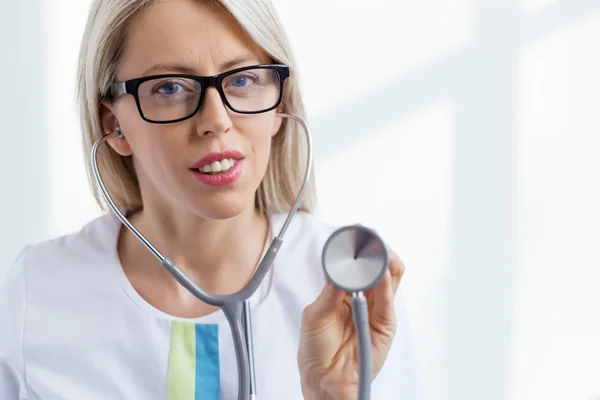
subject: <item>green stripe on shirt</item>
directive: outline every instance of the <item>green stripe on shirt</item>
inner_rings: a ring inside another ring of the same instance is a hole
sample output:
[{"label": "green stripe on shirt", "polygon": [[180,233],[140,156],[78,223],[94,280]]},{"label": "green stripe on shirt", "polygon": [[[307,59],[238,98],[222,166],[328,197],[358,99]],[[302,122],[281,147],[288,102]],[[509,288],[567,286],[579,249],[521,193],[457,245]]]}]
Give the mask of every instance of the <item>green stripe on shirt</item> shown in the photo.
[{"label": "green stripe on shirt", "polygon": [[172,327],[171,351],[169,361],[168,384],[168,390],[169,400],[195,400],[196,368],[196,329],[195,324],[181,321],[174,321]]}]

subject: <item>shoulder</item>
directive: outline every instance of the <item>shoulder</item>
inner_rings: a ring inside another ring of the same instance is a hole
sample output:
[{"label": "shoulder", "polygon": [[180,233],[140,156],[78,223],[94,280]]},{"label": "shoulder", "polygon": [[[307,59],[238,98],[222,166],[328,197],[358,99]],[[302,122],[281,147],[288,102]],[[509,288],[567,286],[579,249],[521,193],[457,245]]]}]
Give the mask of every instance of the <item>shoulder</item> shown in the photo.
[{"label": "shoulder", "polygon": [[105,259],[113,253],[117,242],[119,229],[118,221],[110,215],[106,214],[91,220],[78,231],[28,246],[21,254],[14,266],[14,274],[26,276],[28,281],[33,283],[42,278],[49,284],[54,277],[64,277],[63,272],[74,273],[81,272],[94,263],[98,258]]},{"label": "shoulder", "polygon": [[0,379],[3,383],[0,387],[0,398],[17,398],[24,390],[24,367],[22,353],[22,346],[24,319],[26,306],[25,293],[25,282],[22,265],[28,249],[24,249],[20,253],[11,267],[0,288]]},{"label": "shoulder", "polygon": [[[292,219],[284,236],[284,242],[295,243],[299,242],[304,245],[307,242],[325,242],[330,235],[340,226],[324,219],[323,217],[317,214],[299,211]],[[272,216],[273,231],[276,236],[279,233],[287,218],[287,213],[279,213]]]},{"label": "shoulder", "polygon": [[20,328],[25,307],[25,294],[26,290],[25,271],[24,267],[29,247],[25,247],[17,256],[15,260],[8,270],[8,274],[4,278],[0,287],[0,347],[10,339],[14,339],[14,337],[7,338],[6,335],[15,334]]},{"label": "shoulder", "polygon": [[[339,226],[330,222],[315,214],[303,212],[297,212],[283,236],[283,241],[280,251],[273,264],[274,276],[273,285],[289,294],[293,293],[303,306],[315,300],[325,284],[325,276],[322,265],[322,252],[327,239]],[[282,213],[271,216],[273,235],[278,236],[288,214]]]},{"label": "shoulder", "polygon": [[[317,263],[320,265],[321,254],[326,241],[339,226],[315,214],[304,212],[298,212],[291,221],[283,236],[283,242],[281,251],[284,252],[286,258],[291,257],[299,262]],[[284,224],[287,218],[287,214],[280,213],[272,216],[273,231],[273,235],[279,235]]]},{"label": "shoulder", "polygon": [[111,253],[111,246],[115,246],[118,233],[118,225],[109,215],[104,215],[89,222],[79,231],[27,246],[18,255],[10,267],[0,290],[0,333],[3,325],[14,326],[11,322],[21,319],[32,302],[36,304],[43,304],[48,300],[55,298],[55,294],[71,292],[77,284],[99,277],[89,272],[101,264],[106,264],[114,250]]},{"label": "shoulder", "polygon": [[110,214],[106,214],[92,220],[85,225],[78,231],[35,244],[30,246],[25,254],[28,267],[33,269],[42,268],[42,265],[52,266],[69,265],[73,261],[84,260],[88,260],[94,255],[101,253],[107,253],[112,252],[118,238],[119,229],[118,220]]}]

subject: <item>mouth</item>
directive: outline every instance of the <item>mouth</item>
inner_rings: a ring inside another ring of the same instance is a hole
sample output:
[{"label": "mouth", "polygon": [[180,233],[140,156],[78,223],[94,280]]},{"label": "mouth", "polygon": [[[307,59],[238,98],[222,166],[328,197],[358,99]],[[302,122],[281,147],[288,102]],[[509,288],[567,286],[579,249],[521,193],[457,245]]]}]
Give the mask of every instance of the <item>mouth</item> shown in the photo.
[{"label": "mouth", "polygon": [[221,153],[210,153],[198,161],[190,167],[190,171],[192,171],[197,181],[204,185],[213,186],[227,186],[237,181],[242,174],[245,157],[241,153],[233,150],[229,150]]},{"label": "mouth", "polygon": [[190,168],[194,171],[202,174],[213,175],[223,174],[232,169],[239,161],[234,158],[222,158],[224,159],[214,161],[208,164],[204,164],[204,165],[197,168]]},{"label": "mouth", "polygon": [[232,168],[240,161],[244,159],[244,155],[236,150],[229,150],[222,152],[213,152],[206,155],[191,165],[189,168],[201,173],[212,174],[217,174],[225,172]]}]

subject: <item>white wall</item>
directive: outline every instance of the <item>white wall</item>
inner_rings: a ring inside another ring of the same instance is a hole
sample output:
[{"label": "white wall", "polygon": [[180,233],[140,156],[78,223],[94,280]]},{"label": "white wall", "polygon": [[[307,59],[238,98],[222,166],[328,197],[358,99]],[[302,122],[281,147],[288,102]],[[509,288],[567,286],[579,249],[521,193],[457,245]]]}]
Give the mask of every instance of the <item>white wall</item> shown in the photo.
[{"label": "white wall", "polygon": [[26,4],[22,2],[0,2],[0,72],[2,87],[0,94],[0,121],[2,144],[0,148],[0,263],[0,274],[18,249],[26,242],[47,238],[51,208],[47,201],[50,191],[48,166],[52,155],[46,150],[51,137],[47,123],[49,96],[45,74],[47,62],[46,53],[46,44],[41,40],[47,29],[44,17],[44,5],[42,0],[32,0]]},{"label": "white wall", "polygon": [[[362,222],[378,229],[409,266],[403,284],[412,322],[427,400],[590,400],[600,397],[600,290],[600,72],[600,3],[596,0],[438,0],[408,1],[376,0],[275,0],[298,57],[315,140],[322,217],[340,223]],[[0,4],[0,70],[5,78],[0,110],[5,145],[0,147],[1,226],[0,273],[24,244],[75,230],[98,213],[91,199],[84,172],[73,98],[77,46],[85,21],[87,1],[27,1]]]}]

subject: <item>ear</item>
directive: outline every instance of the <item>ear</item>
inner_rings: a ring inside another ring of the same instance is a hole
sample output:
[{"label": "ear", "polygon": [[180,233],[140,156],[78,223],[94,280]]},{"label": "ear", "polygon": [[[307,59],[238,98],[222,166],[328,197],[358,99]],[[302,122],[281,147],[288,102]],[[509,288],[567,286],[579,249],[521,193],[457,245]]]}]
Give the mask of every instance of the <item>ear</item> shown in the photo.
[{"label": "ear", "polygon": [[[283,122],[283,118],[282,117],[276,116],[274,120],[273,129],[271,135],[272,137],[276,135],[281,127]],[[279,113],[283,113],[284,109],[283,104],[281,104],[277,107],[276,112]]]},{"label": "ear", "polygon": [[[100,114],[102,129],[105,134],[110,134],[114,132],[119,124],[114,112],[114,105],[113,105],[106,101],[102,101],[100,105]],[[119,154],[122,156],[129,156],[132,154],[132,150],[126,138],[112,138],[107,141],[110,146]]]}]

